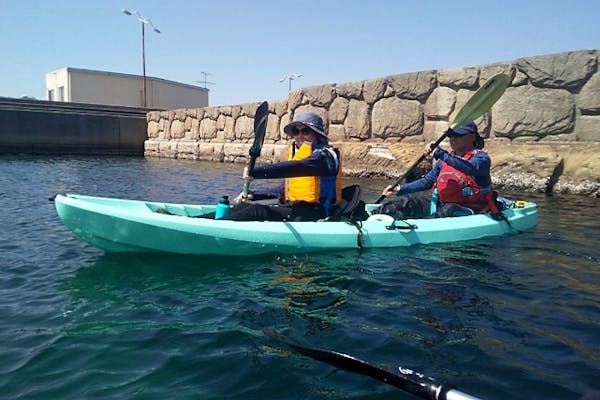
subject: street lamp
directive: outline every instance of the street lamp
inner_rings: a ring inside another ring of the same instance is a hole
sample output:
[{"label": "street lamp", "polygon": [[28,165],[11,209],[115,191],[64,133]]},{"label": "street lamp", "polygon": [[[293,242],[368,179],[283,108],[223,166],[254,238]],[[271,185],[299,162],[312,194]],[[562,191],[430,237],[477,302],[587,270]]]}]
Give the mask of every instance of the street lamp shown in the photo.
[{"label": "street lamp", "polygon": [[147,108],[146,80],[145,59],[145,25],[149,24],[156,33],[161,33],[161,31],[155,27],[151,21],[136,11],[129,11],[125,9],[122,9],[122,12],[126,15],[130,16],[135,15],[141,23],[142,33],[142,57],[143,79],[143,107]]},{"label": "street lamp", "polygon": [[291,73],[282,78],[281,80],[280,78],[280,82],[284,82],[287,78],[289,84],[288,85],[288,91],[291,91],[291,82],[294,78],[298,78],[303,76],[303,74],[299,74]]}]

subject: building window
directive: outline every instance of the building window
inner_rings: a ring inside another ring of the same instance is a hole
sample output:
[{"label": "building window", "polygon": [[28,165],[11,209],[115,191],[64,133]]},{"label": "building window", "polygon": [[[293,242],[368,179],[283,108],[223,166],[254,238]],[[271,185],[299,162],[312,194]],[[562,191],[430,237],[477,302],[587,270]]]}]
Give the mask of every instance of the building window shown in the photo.
[{"label": "building window", "polygon": [[54,91],[55,90],[52,89],[48,90],[48,101],[54,101]]},{"label": "building window", "polygon": [[58,99],[56,100],[63,102],[65,101],[64,96],[64,86],[59,86],[58,89]]}]

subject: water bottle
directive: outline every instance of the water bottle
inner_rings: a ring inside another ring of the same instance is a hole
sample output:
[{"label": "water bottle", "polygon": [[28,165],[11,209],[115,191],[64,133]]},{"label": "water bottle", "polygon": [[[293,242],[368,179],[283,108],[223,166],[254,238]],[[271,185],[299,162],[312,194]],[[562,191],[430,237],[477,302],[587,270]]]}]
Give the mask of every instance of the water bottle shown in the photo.
[{"label": "water bottle", "polygon": [[222,196],[220,200],[216,206],[215,213],[215,219],[221,219],[229,214],[230,210],[230,205],[229,201],[228,196]]},{"label": "water bottle", "polygon": [[432,195],[430,206],[430,215],[433,216],[436,214],[438,201],[438,192],[437,188],[434,188]]}]

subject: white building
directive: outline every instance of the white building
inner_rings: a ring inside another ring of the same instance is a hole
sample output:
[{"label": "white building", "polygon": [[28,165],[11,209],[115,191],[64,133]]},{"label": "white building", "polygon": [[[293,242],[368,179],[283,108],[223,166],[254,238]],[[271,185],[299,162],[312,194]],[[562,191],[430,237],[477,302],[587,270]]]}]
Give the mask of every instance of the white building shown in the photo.
[{"label": "white building", "polygon": [[142,76],[84,69],[66,67],[46,74],[46,96],[48,101],[59,101],[134,107],[144,107],[154,109],[170,109],[208,107],[208,89],[202,87],[146,76],[145,83]]}]

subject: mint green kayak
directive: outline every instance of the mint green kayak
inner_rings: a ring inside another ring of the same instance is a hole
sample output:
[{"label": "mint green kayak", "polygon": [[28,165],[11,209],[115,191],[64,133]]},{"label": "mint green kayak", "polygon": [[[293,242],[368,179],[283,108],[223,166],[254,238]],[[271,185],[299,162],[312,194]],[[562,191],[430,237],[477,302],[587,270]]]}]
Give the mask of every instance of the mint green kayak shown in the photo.
[{"label": "mint green kayak", "polygon": [[[67,227],[83,240],[108,252],[160,252],[197,255],[256,255],[272,253],[301,253],[343,249],[400,247],[421,244],[444,243],[485,238],[520,232],[533,228],[537,222],[537,207],[535,203],[517,202],[519,206],[502,211],[507,220],[496,220],[484,214],[449,218],[395,220],[388,215],[374,214],[365,221],[358,223],[324,221],[314,222],[270,222],[266,221],[246,222],[209,219],[198,217],[215,210],[215,206],[177,204],[65,194],[56,196],[54,200],[58,215]],[[374,210],[378,205],[368,205],[367,209]]]}]

